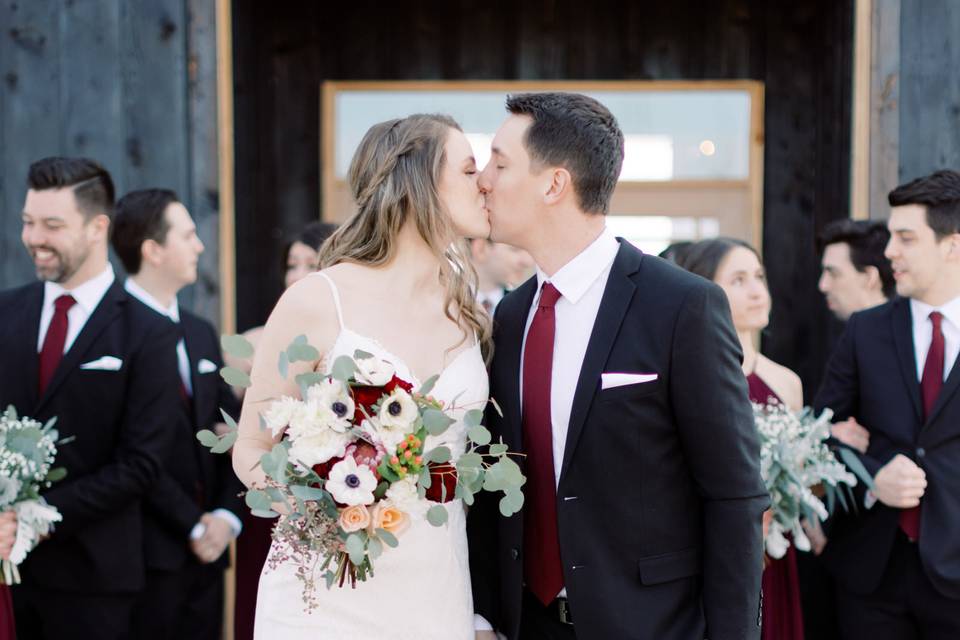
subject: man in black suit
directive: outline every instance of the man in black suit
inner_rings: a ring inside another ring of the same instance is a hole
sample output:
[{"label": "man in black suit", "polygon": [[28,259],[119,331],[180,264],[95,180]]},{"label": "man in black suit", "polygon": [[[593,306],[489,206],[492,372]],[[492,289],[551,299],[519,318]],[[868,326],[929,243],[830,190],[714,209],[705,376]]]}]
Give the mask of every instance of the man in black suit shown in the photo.
[{"label": "man in black suit", "polygon": [[960,172],[940,171],[894,189],[888,196],[892,207],[888,225],[891,235],[885,254],[891,260],[899,296],[887,303],[852,315],[833,355],[814,406],[833,409],[837,420],[853,417],[870,431],[869,448],[858,458],[873,477],[872,491],[861,489],[857,512],[835,514],[823,558],[837,579],[840,622],[845,637],[879,640],[960,638],[960,473],[960,368],[954,366],[960,345]]},{"label": "man in black suit", "polygon": [[135,597],[145,586],[141,508],[142,499],[153,489],[170,446],[169,427],[180,419],[176,389],[175,327],[126,294],[108,262],[108,235],[113,206],[113,184],[107,171],[91,159],[47,158],[30,166],[28,190],[22,216],[22,240],[33,259],[40,282],[0,293],[0,355],[0,406],[14,405],[20,413],[44,421],[56,416],[60,436],[73,439],[59,448],[57,465],[67,468],[67,477],[42,494],[61,513],[63,518],[49,538],[39,543],[21,567],[23,583],[13,589],[18,631],[20,638],[120,638],[127,634]]},{"label": "man in black suit", "polygon": [[479,178],[493,227],[491,238],[527,249],[538,266],[537,275],[501,301],[494,318],[496,348],[491,370],[491,392],[505,413],[487,416],[494,436],[524,454],[525,502],[521,515],[498,518],[496,500],[479,500],[470,513],[471,554],[476,612],[512,640],[549,638],[682,640],[759,638],[762,514],[769,502],[759,471],[759,447],[728,304],[720,288],[615,238],[605,227],[605,217],[623,160],[623,137],[611,113],[594,99],[574,94],[533,94],[508,97],[509,117],[493,140],[492,159]]},{"label": "man in black suit", "polygon": [[198,259],[204,248],[190,214],[172,190],[148,189],[130,192],[117,203],[111,242],[129,275],[126,291],[182,328],[182,338],[176,347],[180,375],[176,388],[181,392],[184,420],[173,428],[175,443],[159,479],[144,505],[147,587],[135,609],[134,636],[138,638],[218,639],[221,632],[223,597],[223,573],[228,561],[227,544],[241,532],[242,485],[234,474],[229,456],[212,454],[197,442],[197,430],[222,428],[221,407],[235,418],[239,413],[239,401],[218,373],[223,362],[216,331],[209,322],[178,306],[177,292],[196,281]]}]

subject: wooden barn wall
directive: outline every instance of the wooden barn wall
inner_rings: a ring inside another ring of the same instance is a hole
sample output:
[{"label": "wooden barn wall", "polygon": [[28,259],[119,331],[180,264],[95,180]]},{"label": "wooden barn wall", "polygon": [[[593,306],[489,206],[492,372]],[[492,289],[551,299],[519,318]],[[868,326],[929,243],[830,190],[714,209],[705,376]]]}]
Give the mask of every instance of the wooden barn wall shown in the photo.
[{"label": "wooden barn wall", "polygon": [[960,170],[960,76],[957,71],[960,67],[960,3],[955,0],[903,0],[900,7],[901,20],[900,43],[900,159],[899,174],[902,182],[945,168]]},{"label": "wooden barn wall", "polygon": [[819,379],[836,329],[816,288],[818,260],[814,253],[814,234],[827,221],[848,215],[852,10],[852,1],[816,0],[774,4],[758,0],[677,1],[669,3],[604,0],[588,3],[570,0],[457,0],[384,3],[373,0],[357,0],[347,3],[265,2],[238,0],[234,3],[237,179],[238,322],[241,329],[262,323],[281,290],[280,252],[288,233],[319,216],[319,87],[322,80],[621,79],[756,79],[766,83],[766,135],[764,181],[764,247],[774,303],[771,325],[764,339],[766,353],[802,374],[809,399]]},{"label": "wooden barn wall", "polygon": [[20,221],[28,166],[33,160],[52,155],[88,156],[101,162],[112,173],[119,195],[136,188],[165,187],[176,190],[197,221],[206,250],[201,260],[199,284],[182,293],[181,301],[216,322],[219,318],[217,136],[216,107],[216,46],[213,2],[206,0],[153,0],[144,3],[119,0],[3,0],[0,4],[0,287],[5,288],[34,280],[32,265],[20,242]]}]

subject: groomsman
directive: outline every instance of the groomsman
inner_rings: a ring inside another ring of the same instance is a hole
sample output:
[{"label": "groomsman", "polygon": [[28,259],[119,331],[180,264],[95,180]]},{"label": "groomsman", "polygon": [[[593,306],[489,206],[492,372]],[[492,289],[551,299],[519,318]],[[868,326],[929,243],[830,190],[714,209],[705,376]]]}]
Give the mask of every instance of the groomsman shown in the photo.
[{"label": "groomsman", "polygon": [[890,263],[883,253],[891,235],[882,222],[841,219],[832,222],[825,227],[817,239],[818,251],[821,256],[822,273],[817,286],[825,298],[829,308],[839,320],[846,321],[853,313],[884,303],[895,295],[896,285]]},{"label": "groomsman", "polygon": [[30,166],[27,193],[22,215],[22,240],[34,262],[39,282],[0,293],[0,406],[14,405],[19,412],[44,422],[55,416],[61,437],[72,440],[60,446],[56,464],[67,469],[67,477],[42,494],[64,517],[49,538],[39,543],[20,568],[24,583],[13,589],[18,637],[25,639],[110,639],[126,637],[136,597],[145,585],[141,503],[157,481],[171,441],[169,427],[179,420],[174,326],[125,293],[108,261],[108,235],[114,203],[114,187],[109,173],[95,161],[81,158],[46,158]]},{"label": "groomsman", "polygon": [[470,241],[471,259],[478,276],[478,284],[477,299],[492,316],[497,305],[508,292],[528,278],[535,266],[530,254],[524,250],[504,243],[493,242],[488,239],[475,239]]},{"label": "groomsman", "polygon": [[829,406],[840,421],[853,417],[870,431],[869,448],[858,458],[873,477],[873,489],[862,497],[857,511],[836,514],[823,557],[838,581],[838,609],[844,638],[897,639],[954,639],[960,637],[960,473],[960,367],[955,366],[960,344],[960,172],[940,171],[896,188],[888,196],[892,208],[888,224],[891,235],[885,254],[891,261],[899,298],[851,316],[829,365],[827,375],[815,403],[817,411]]},{"label": "groomsman", "polygon": [[176,441],[158,482],[145,503],[144,518],[147,588],[138,603],[134,617],[135,638],[219,638],[221,630],[223,595],[223,571],[228,562],[227,544],[241,532],[241,484],[233,472],[229,456],[212,454],[196,440],[197,430],[223,428],[220,407],[237,418],[240,403],[218,373],[223,363],[217,333],[210,323],[178,306],[177,292],[196,281],[198,259],[204,248],[190,214],[173,191],[160,188],[130,192],[117,203],[112,244],[129,275],[126,291],[178,326],[182,335],[175,348],[180,374],[173,387],[180,392],[184,420],[169,426]]}]

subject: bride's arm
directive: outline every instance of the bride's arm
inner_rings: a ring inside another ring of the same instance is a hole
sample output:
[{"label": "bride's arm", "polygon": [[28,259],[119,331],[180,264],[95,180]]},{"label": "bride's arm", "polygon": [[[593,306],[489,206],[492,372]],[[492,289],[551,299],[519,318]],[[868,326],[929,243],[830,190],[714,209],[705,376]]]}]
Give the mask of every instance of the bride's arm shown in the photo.
[{"label": "bride's arm", "polygon": [[314,370],[319,361],[290,363],[287,378],[281,377],[278,367],[279,354],[286,349],[297,336],[306,335],[308,342],[318,350],[321,356],[327,352],[335,340],[339,327],[330,292],[322,278],[308,277],[290,287],[283,295],[270,315],[255,351],[251,373],[251,386],[246,390],[239,423],[238,437],[233,448],[232,461],[237,477],[249,488],[264,488],[266,476],[258,464],[262,454],[269,452],[282,435],[275,436],[267,429],[261,429],[259,415],[269,407],[271,401],[285,395],[297,397],[300,393],[294,378],[299,374]]}]

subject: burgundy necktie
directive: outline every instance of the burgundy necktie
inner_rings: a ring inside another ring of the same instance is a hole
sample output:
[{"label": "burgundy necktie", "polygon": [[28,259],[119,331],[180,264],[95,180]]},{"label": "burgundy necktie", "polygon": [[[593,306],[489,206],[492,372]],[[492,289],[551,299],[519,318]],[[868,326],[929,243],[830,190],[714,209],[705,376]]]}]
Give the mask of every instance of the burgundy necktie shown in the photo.
[{"label": "burgundy necktie", "polygon": [[543,283],[538,306],[526,337],[523,368],[522,419],[527,481],[524,489],[526,502],[524,529],[524,573],[527,587],[545,605],[550,604],[563,588],[563,575],[558,534],[551,414],[551,384],[555,330],[555,305],[561,294],[551,283]]},{"label": "burgundy necktie", "polygon": [[68,311],[77,302],[70,294],[65,294],[58,297],[54,303],[54,314],[46,333],[39,356],[40,365],[39,372],[39,390],[41,395],[44,393],[62,358],[68,329]]},{"label": "burgundy necktie", "polygon": [[[929,417],[943,385],[945,346],[944,337],[942,331],[942,313],[934,311],[929,316],[933,327],[931,341],[925,362],[920,385],[924,411],[924,421]],[[918,540],[920,531],[920,506],[902,510],[899,517],[899,523],[901,528],[910,540],[914,541]]]}]

